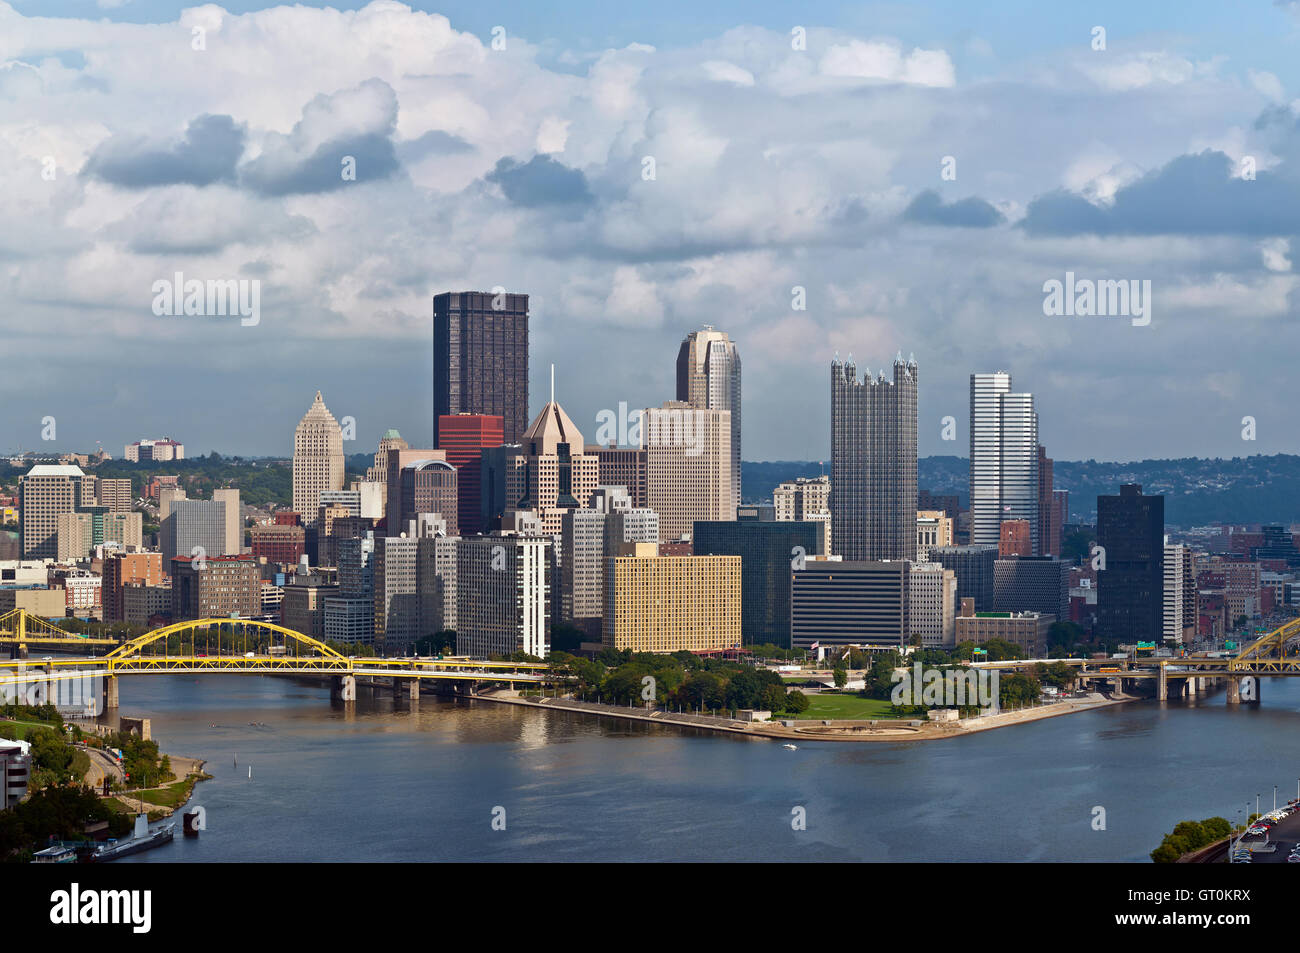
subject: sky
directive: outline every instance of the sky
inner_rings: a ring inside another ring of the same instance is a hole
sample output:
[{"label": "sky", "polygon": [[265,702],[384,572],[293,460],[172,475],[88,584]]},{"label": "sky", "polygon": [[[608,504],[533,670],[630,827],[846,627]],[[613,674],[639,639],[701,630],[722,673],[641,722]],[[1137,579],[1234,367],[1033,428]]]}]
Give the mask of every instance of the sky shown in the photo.
[{"label": "sky", "polygon": [[[1300,453],[1289,400],[1298,340],[1294,233],[1300,228],[1300,10],[1295,3],[787,3],[763,2],[335,4],[188,6],[158,0],[0,0],[0,323],[7,359],[0,380],[0,449],[107,449],[144,437],[174,436],[193,454],[289,455],[294,427],[319,388],[335,417],[354,420],[346,453],[371,452],[389,427],[426,446],[432,433],[432,294],[502,288],[531,295],[532,412],[546,401],[554,362],[557,397],[590,443],[600,411],[652,406],[674,397],[676,353],[683,335],[708,323],[729,332],[744,365],[744,459],[823,460],[829,456],[829,363],[837,353],[878,374],[900,352],[920,365],[920,454],[967,454],[969,374],[1004,369],[1037,400],[1041,440],[1058,460]],[[230,315],[159,314],[158,282],[257,282],[257,322]],[[1137,282],[1130,314],[1047,313],[1048,288],[1085,282]]]}]

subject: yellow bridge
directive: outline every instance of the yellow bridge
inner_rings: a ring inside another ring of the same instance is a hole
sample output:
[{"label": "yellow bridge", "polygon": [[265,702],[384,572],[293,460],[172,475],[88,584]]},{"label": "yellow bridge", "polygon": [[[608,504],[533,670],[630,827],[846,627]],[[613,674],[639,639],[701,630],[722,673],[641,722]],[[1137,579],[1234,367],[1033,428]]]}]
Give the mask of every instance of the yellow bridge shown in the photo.
[{"label": "yellow bridge", "polygon": [[67,631],[19,607],[0,617],[0,644],[10,644],[16,646],[118,646],[121,640],[90,637]]},{"label": "yellow bridge", "polygon": [[1061,662],[1080,669],[1080,678],[1086,680],[1157,680],[1156,698],[1160,700],[1168,699],[1168,683],[1174,680],[1176,688],[1195,694],[1199,682],[1227,678],[1227,700],[1231,705],[1241,701],[1242,679],[1253,679],[1257,691],[1260,677],[1300,677],[1300,618],[1296,618],[1261,636],[1232,656],[1218,657],[1199,655],[1178,658],[1019,660],[999,662],[976,663],[975,667],[1015,670],[1032,666],[1036,661]]},{"label": "yellow bridge", "polygon": [[276,624],[252,620],[211,618],[174,623],[124,643],[109,642],[117,647],[102,657],[53,657],[37,663],[15,661],[0,670],[0,692],[35,683],[56,683],[88,678],[107,678],[104,708],[117,708],[117,676],[148,674],[286,674],[335,676],[344,700],[355,699],[355,677],[361,675],[410,681],[411,698],[417,697],[420,681],[431,680],[466,683],[540,683],[549,680],[547,663],[532,662],[495,662],[466,658],[348,657],[314,638]]}]

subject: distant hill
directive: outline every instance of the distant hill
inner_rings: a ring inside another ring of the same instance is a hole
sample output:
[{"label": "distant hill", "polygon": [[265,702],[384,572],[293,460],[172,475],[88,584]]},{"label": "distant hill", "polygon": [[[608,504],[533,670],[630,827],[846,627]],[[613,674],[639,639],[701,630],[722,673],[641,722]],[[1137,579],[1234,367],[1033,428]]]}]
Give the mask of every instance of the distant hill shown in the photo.
[{"label": "distant hill", "polygon": [[[1165,495],[1166,525],[1187,527],[1215,522],[1244,523],[1300,523],[1300,456],[1283,454],[1226,459],[1187,458],[1133,462],[1054,461],[1054,487],[1070,491],[1071,521],[1094,523],[1097,495],[1117,493],[1122,483],[1140,483],[1144,493]],[[824,468],[817,462],[786,461],[743,463],[743,496],[750,501],[770,499],[775,486],[784,480],[830,473],[829,460]],[[933,456],[918,459],[918,487],[938,493],[958,493],[966,506],[969,490],[967,457]]]}]

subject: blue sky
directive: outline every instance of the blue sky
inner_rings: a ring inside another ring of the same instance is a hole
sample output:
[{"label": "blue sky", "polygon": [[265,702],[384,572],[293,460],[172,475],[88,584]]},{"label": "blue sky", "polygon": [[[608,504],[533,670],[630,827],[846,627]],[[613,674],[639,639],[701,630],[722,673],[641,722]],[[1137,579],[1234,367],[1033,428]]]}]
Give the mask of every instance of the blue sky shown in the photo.
[{"label": "blue sky", "polygon": [[[731,331],[745,362],[746,459],[823,459],[827,454],[826,364],[837,351],[878,372],[900,350],[921,364],[921,453],[966,453],[967,375],[1003,368],[1036,397],[1048,452],[1061,459],[1300,452],[1276,381],[1289,378],[1297,334],[1293,236],[1300,217],[1300,78],[1296,74],[1300,11],[1280,3],[799,3],[519,3],[218,5],[0,0],[0,215],[0,276],[9,306],[0,317],[11,347],[58,353],[58,361],[14,367],[1,383],[0,447],[40,447],[41,420],[54,415],[62,449],[171,434],[196,452],[288,453],[293,425],[320,388],[335,415],[356,417],[358,453],[393,426],[415,440],[430,432],[429,297],[438,291],[504,287],[533,294],[533,411],[540,408],[554,360],[559,398],[590,440],[600,410],[671,399],[677,342],[704,322]],[[255,328],[210,318],[166,319],[150,312],[152,284],[180,272],[198,280],[260,280],[263,318]],[[1121,318],[1058,318],[1043,314],[1043,284],[1065,277],[1152,282],[1154,319],[1148,328]],[[793,25],[807,28],[806,50],[790,49]],[[957,418],[957,440],[941,440],[943,417]],[[1255,417],[1257,440],[1241,439],[1244,416]],[[336,171],[350,157],[360,174],[345,182]],[[791,308],[793,288],[806,289],[807,310]],[[1092,49],[1093,27],[1105,27],[1106,49]],[[506,49],[492,49],[495,26],[506,28]]]}]

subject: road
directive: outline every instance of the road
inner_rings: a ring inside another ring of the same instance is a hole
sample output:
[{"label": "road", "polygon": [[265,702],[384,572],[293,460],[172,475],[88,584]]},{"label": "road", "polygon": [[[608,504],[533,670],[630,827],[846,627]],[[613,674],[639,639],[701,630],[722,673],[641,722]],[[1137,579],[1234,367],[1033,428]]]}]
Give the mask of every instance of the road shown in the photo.
[{"label": "road", "polygon": [[95,790],[100,790],[104,776],[112,776],[120,783],[123,779],[123,771],[117,764],[115,759],[106,752],[97,748],[86,747],[82,748],[89,756],[90,764],[85,776],[85,782]]}]

